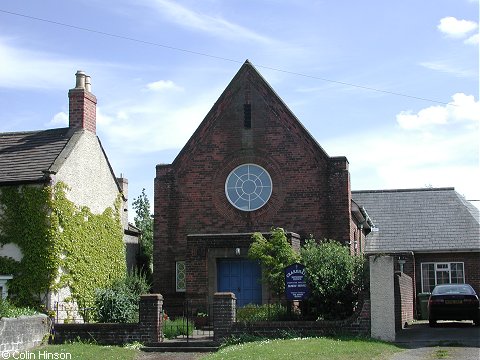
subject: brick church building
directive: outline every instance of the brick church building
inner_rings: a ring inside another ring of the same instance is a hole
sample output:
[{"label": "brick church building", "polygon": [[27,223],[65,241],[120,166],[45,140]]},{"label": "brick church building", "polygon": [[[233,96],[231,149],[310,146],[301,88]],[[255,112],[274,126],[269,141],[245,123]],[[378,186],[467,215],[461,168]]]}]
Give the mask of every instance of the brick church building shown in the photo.
[{"label": "brick church building", "polygon": [[154,209],[155,214],[154,239],[154,291],[164,295],[166,307],[181,304],[187,298],[198,302],[200,306],[210,303],[214,293],[220,291],[231,291],[236,294],[238,305],[267,302],[270,293],[258,282],[261,275],[260,265],[246,258],[253,231],[268,233],[274,226],[286,229],[292,245],[296,247],[311,234],[317,239],[335,239],[350,247],[352,254],[363,252],[365,234],[369,232],[372,224],[365,211],[352,200],[347,157],[331,157],[326,153],[253,66],[246,61],[172,163],[156,166]]}]

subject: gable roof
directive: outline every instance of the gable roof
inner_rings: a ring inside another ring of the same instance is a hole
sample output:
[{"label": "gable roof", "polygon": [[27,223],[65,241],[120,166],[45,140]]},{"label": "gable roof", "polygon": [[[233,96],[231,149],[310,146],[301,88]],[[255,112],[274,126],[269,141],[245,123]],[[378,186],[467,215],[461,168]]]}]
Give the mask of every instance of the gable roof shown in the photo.
[{"label": "gable roof", "polygon": [[238,90],[249,88],[250,86],[261,89],[258,93],[261,93],[262,101],[270,106],[270,111],[288,114],[285,118],[293,119],[295,125],[299,127],[303,133],[303,137],[310,145],[313,148],[324,157],[335,160],[335,159],[346,160],[346,157],[340,156],[330,157],[285,103],[249,60],[246,60],[222,93],[203,120],[174,160],[173,164],[180,162],[182,158],[190,156],[192,150],[201,137],[216,120],[219,115],[225,108],[233,96],[245,96],[238,94]]},{"label": "gable roof", "polygon": [[366,245],[366,253],[397,252],[409,251],[418,252],[441,252],[480,251],[480,231],[479,210],[466,200],[452,188],[426,188],[424,189],[411,189],[352,191],[352,199],[365,208],[378,230],[372,232],[367,236]]},{"label": "gable roof", "polygon": [[72,134],[69,128],[54,129],[35,131],[0,133],[0,184],[4,184],[28,182],[42,182],[46,180],[44,172],[48,171],[67,144]]},{"label": "gable roof", "polygon": [[[19,132],[0,133],[0,185],[12,185],[28,183],[44,183],[49,180],[48,173],[57,173],[85,130],[68,128],[57,128],[44,130]],[[122,193],[122,189],[116,177],[107,155],[98,137],[96,137],[100,147],[119,192]]]}]

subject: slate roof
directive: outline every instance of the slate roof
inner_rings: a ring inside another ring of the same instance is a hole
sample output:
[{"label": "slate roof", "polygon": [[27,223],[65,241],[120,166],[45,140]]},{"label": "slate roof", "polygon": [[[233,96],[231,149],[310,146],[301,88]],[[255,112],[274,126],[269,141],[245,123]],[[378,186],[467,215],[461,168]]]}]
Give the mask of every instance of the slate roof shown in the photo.
[{"label": "slate roof", "polygon": [[379,231],[373,231],[367,236],[366,253],[381,253],[409,251],[420,252],[441,252],[480,251],[480,241],[479,210],[466,200],[452,188],[427,188],[423,189],[412,189],[352,191],[352,198],[358,205],[363,206]]},{"label": "slate roof", "polygon": [[66,146],[73,133],[69,132],[70,128],[58,128],[46,130],[21,132],[0,133],[0,184],[31,182],[42,182],[45,180],[43,171],[49,170]]}]

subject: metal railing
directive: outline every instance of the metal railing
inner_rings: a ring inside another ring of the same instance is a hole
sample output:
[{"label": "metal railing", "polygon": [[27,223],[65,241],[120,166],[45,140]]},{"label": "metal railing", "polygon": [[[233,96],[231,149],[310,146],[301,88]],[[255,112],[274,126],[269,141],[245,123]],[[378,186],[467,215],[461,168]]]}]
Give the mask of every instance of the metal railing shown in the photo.
[{"label": "metal railing", "polygon": [[91,307],[80,307],[74,302],[55,302],[53,309],[54,313],[52,317],[56,323],[88,323],[93,321],[94,311],[95,313],[95,308]]}]

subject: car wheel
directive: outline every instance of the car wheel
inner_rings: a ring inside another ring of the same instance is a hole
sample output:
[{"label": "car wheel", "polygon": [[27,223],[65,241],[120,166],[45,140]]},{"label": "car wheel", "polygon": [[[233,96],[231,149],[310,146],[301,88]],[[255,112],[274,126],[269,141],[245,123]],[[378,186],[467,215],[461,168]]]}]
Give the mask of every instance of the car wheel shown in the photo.
[{"label": "car wheel", "polygon": [[430,320],[429,321],[429,326],[431,327],[435,327],[436,325],[436,320],[432,320],[434,319]]}]

